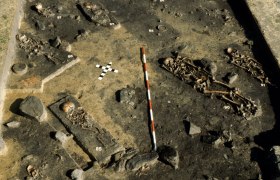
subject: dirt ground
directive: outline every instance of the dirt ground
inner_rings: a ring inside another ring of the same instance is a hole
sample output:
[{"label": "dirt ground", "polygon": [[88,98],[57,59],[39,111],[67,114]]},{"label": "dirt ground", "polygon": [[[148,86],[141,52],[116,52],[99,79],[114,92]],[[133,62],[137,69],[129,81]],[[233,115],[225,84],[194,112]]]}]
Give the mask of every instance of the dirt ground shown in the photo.
[{"label": "dirt ground", "polygon": [[[152,149],[151,138],[149,133],[146,92],[142,64],[140,57],[140,47],[145,47],[147,51],[147,59],[156,128],[157,141],[159,145],[169,145],[177,149],[180,157],[179,169],[175,170],[166,164],[160,163],[142,172],[114,173],[110,170],[102,169],[98,170],[100,177],[111,179],[184,179],[248,179],[269,178],[269,174],[262,165],[262,154],[273,145],[277,144],[270,135],[270,130],[274,128],[277,116],[274,111],[276,104],[275,87],[261,87],[260,83],[249,74],[229,63],[225,50],[229,46],[236,47],[263,63],[264,69],[274,84],[278,74],[271,64],[269,55],[261,38],[255,38],[257,34],[249,14],[239,11],[238,4],[241,10],[246,10],[242,3],[222,0],[183,0],[147,1],[125,0],[121,1],[99,0],[119,21],[122,28],[115,30],[107,27],[97,26],[91,22],[87,21],[76,5],[74,0],[67,1],[45,0],[40,1],[45,6],[56,7],[63,6],[62,13],[80,16],[80,21],[65,17],[53,20],[39,16],[31,7],[39,1],[29,0],[25,6],[25,15],[19,32],[28,32],[46,41],[59,36],[72,44],[72,53],[78,56],[81,61],[57,77],[46,83],[42,93],[24,92],[13,89],[8,90],[5,105],[4,124],[16,118],[23,122],[23,126],[18,130],[3,127],[3,135],[9,150],[6,156],[0,157],[0,179],[22,179],[27,176],[25,157],[30,154],[37,157],[36,163],[40,170],[44,171],[42,163],[47,163],[55,173],[46,170],[44,179],[68,179],[67,171],[76,168],[75,162],[59,144],[50,137],[49,133],[57,129],[63,129],[49,111],[49,122],[33,124],[34,122],[15,114],[16,100],[30,95],[34,95],[40,98],[47,107],[65,95],[70,94],[77,98],[84,108],[105,128],[125,147],[136,147],[142,152],[148,152]],[[216,63],[218,68],[216,79],[221,80],[228,72],[235,72],[239,74],[238,81],[234,82],[233,86],[238,87],[244,95],[260,102],[263,115],[247,120],[239,116],[231,109],[225,110],[226,103],[216,98],[211,98],[202,94],[161,67],[158,60],[171,56],[175,50],[193,60],[205,58]],[[201,142],[201,135],[206,135],[210,131],[229,131],[232,135],[232,143],[230,147],[222,144],[218,146]],[[134,88],[137,96],[137,103],[133,109],[124,104],[119,103],[116,99],[116,92],[128,86]],[[183,121],[188,119],[202,129],[201,134],[192,137],[186,133]],[[98,78],[101,72],[96,66],[96,64],[104,65],[112,61],[112,67],[120,71],[117,73],[108,73],[101,82]],[[42,31],[36,29],[34,19],[51,23],[55,26]],[[76,41],[75,37],[80,29],[91,30],[86,38]],[[52,158],[56,151],[67,158],[56,164]],[[166,29],[158,29],[158,25],[163,25]],[[80,157],[84,157],[83,152],[78,151]],[[262,135],[267,131],[269,135]],[[262,137],[269,137],[267,141]],[[254,44],[250,45],[251,40]]]}]

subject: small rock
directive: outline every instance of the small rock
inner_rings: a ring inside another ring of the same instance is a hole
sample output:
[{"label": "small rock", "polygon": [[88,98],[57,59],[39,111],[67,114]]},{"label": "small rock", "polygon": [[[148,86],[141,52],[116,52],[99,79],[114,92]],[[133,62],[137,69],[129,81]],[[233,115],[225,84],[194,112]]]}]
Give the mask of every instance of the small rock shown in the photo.
[{"label": "small rock", "polygon": [[78,31],[78,35],[74,38],[77,40],[81,40],[87,38],[90,32],[89,30],[81,29],[79,30]]},{"label": "small rock", "polygon": [[20,103],[19,110],[25,115],[29,118],[35,119],[39,121],[40,122],[46,120],[47,116],[47,112],[44,105],[43,104],[40,99],[34,96],[28,96]]},{"label": "small rock", "polygon": [[31,163],[38,161],[38,157],[35,156],[31,154],[27,155],[26,155],[21,158],[22,163],[30,163],[33,162]]},{"label": "small rock", "polygon": [[69,139],[71,139],[73,136],[72,135],[68,136],[64,133],[60,131],[57,131],[55,134],[55,136],[56,140],[60,141],[63,145],[67,143]]},{"label": "small rock", "polygon": [[120,23],[115,24],[115,23],[112,25],[110,26],[115,30],[117,30],[121,28],[122,27]]},{"label": "small rock", "polygon": [[43,5],[40,3],[36,3],[35,8],[38,12],[42,11],[43,9]]},{"label": "small rock", "polygon": [[249,46],[251,48],[254,44],[255,43],[251,40],[248,40],[244,42],[244,44]]},{"label": "small rock", "polygon": [[208,133],[210,134],[201,136],[201,142],[209,144],[215,144],[219,143],[219,140],[218,140],[221,136],[222,135],[218,132],[214,131],[209,131]]},{"label": "small rock", "polygon": [[231,84],[235,82],[238,78],[238,74],[236,73],[235,73],[231,72],[233,73],[228,73],[225,78],[228,84]]},{"label": "small rock", "polygon": [[74,20],[80,21],[81,19],[82,18],[78,15],[77,14],[74,18],[76,19]]},{"label": "small rock", "polygon": [[118,96],[117,98],[120,103],[124,103],[129,105],[134,106],[135,104],[136,97],[135,96],[136,93],[134,89],[128,87],[128,88],[121,89],[117,94],[119,94],[116,96]]},{"label": "small rock", "polygon": [[26,170],[27,170],[28,173],[31,177],[36,178],[39,174],[39,173],[38,169],[37,169],[31,165],[28,165]]},{"label": "small rock", "polygon": [[63,9],[63,7],[64,6],[61,5],[57,6],[58,13],[59,11],[60,13]]},{"label": "small rock", "polygon": [[68,52],[71,52],[72,48],[71,44],[70,43],[66,41],[62,41],[60,47],[59,45],[59,49],[61,49]]},{"label": "small rock", "polygon": [[147,166],[151,166],[157,163],[158,155],[156,152],[150,152],[152,153],[147,153],[139,155],[139,154],[136,155],[129,160],[127,162],[125,168],[126,166],[126,170],[136,171],[142,167]]},{"label": "small rock", "polygon": [[12,66],[12,71],[16,74],[21,75],[25,75],[23,74],[27,73],[28,69],[27,65],[24,63],[17,63]]},{"label": "small rock", "polygon": [[36,20],[35,25],[35,27],[39,30],[45,30],[46,27],[44,23],[38,20]]},{"label": "small rock", "polygon": [[[122,172],[126,170],[125,166],[127,161],[137,154],[139,152],[135,149],[131,148],[127,149],[126,148],[125,152],[121,152],[121,154],[118,153],[113,156],[113,159],[116,163],[114,167],[115,171],[120,172]],[[119,156],[121,157],[118,157]]]},{"label": "small rock", "polygon": [[210,62],[212,61],[205,58],[203,58],[203,59],[195,61],[194,63],[203,68],[207,71],[211,73],[213,75],[215,75],[218,69],[216,63],[212,62]]},{"label": "small rock", "polygon": [[184,122],[186,132],[188,133],[186,134],[193,135],[201,133],[201,128],[190,122],[186,120],[182,121]]},{"label": "small rock", "polygon": [[21,123],[17,121],[13,121],[6,124],[6,126],[10,128],[18,128],[19,127]]},{"label": "small rock", "polygon": [[84,178],[84,171],[81,169],[75,169],[71,174],[71,179],[74,180],[83,180]]},{"label": "small rock", "polygon": [[50,41],[50,45],[53,47],[58,48],[61,44],[62,41],[61,40],[59,36],[58,35],[55,39],[51,40]]},{"label": "small rock", "polygon": [[213,143],[215,147],[220,147],[218,146],[224,143],[224,142],[222,138],[221,137],[219,138],[213,142]]},{"label": "small rock", "polygon": [[178,169],[179,165],[179,158],[178,151],[172,147],[168,146],[162,146],[158,148],[159,160],[163,161],[163,162],[168,164],[172,166],[174,169]]}]

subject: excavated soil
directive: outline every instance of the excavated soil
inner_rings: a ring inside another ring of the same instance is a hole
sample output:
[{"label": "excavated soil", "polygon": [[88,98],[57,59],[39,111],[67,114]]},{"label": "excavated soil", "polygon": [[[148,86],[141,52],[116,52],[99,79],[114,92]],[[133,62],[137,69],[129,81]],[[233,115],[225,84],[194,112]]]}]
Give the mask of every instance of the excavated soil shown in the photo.
[{"label": "excavated soil", "polygon": [[[69,175],[68,170],[75,169],[77,165],[66,149],[65,153],[57,141],[52,139],[50,133],[62,127],[49,111],[49,121],[43,123],[33,122],[18,115],[17,109],[19,100],[29,95],[34,95],[40,98],[46,106],[50,105],[60,98],[68,94],[76,97],[82,105],[102,127],[108,130],[117,141],[125,147],[136,147],[142,152],[149,152],[152,148],[147,107],[147,100],[142,63],[140,57],[140,47],[145,47],[146,51],[158,145],[170,145],[178,150],[180,160],[179,169],[175,170],[170,166],[160,162],[155,166],[138,172],[114,173],[110,170],[98,170],[100,177],[111,179],[227,179],[256,179],[261,175],[270,177],[263,165],[263,153],[278,141],[274,139],[275,132],[270,130],[274,128],[277,116],[273,110],[277,105],[276,89],[277,84],[278,70],[274,69],[271,56],[262,39],[255,37],[260,35],[256,31],[249,13],[240,13],[239,4],[241,9],[246,10],[242,3],[213,0],[183,0],[147,1],[125,0],[121,1],[99,0],[121,24],[121,28],[115,30],[107,27],[97,26],[93,23],[88,21],[77,7],[74,0],[67,1],[45,0],[39,1],[46,7],[55,8],[62,7],[61,14],[80,16],[80,21],[66,16],[59,19],[42,17],[32,8],[39,0],[25,2],[25,13],[20,32],[28,32],[42,39],[47,41],[58,36],[71,43],[73,54],[79,57],[81,61],[44,85],[44,91],[40,93],[8,90],[5,104],[4,123],[17,119],[24,124],[17,130],[4,127],[3,135],[8,147],[8,154],[4,157],[0,157],[1,179],[22,179],[28,175],[26,171],[27,163],[23,162],[24,157],[31,154],[36,157],[35,165],[39,167],[45,179],[67,179]],[[239,75],[238,80],[231,86],[238,87],[245,96],[261,103],[262,115],[248,120],[240,117],[231,109],[227,110],[223,108],[228,104],[215,97],[212,98],[196,91],[193,87],[180,80],[160,66],[160,59],[172,56],[176,52],[193,60],[205,58],[217,65],[216,79],[221,80],[228,72],[234,72]],[[225,53],[225,49],[230,46],[237,47],[243,52],[253,57],[262,63],[265,71],[275,86],[261,87],[260,82],[241,69],[228,63],[229,59]],[[221,132],[226,131],[230,132],[232,137],[230,144],[221,144],[217,146],[201,142],[201,135],[207,135],[209,131]],[[135,89],[137,102],[133,108],[117,101],[117,92],[128,86]],[[105,65],[111,61],[113,68],[117,69],[119,73],[108,72],[102,81],[98,80],[101,70],[95,67],[98,64]],[[184,122],[187,119],[202,129],[201,134],[191,136],[186,133]],[[51,24],[51,29],[48,25],[45,30],[37,30],[35,24],[36,20]],[[85,38],[74,40],[78,33],[82,29],[91,31]],[[87,162],[88,158],[78,149],[77,154]],[[67,157],[61,161],[56,159],[57,154]],[[156,28],[160,25],[164,25],[164,29]],[[46,169],[42,163],[48,164]],[[50,166],[55,173],[50,172]]]}]

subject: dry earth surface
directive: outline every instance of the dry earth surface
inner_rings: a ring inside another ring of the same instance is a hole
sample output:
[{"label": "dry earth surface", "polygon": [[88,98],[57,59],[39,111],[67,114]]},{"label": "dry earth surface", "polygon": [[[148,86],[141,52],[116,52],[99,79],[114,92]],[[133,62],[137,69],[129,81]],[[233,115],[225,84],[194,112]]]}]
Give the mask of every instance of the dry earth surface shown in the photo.
[{"label": "dry earth surface", "polygon": [[[88,20],[76,5],[77,1],[30,0],[25,3],[25,13],[19,33],[31,34],[44,42],[48,42],[58,36],[71,44],[73,54],[80,58],[79,62],[45,84],[42,92],[31,90],[13,88],[8,86],[4,110],[3,125],[10,121],[21,121],[20,127],[15,129],[3,126],[3,136],[8,148],[7,154],[0,157],[0,179],[21,179],[29,177],[26,169],[30,163],[39,170],[39,179],[68,179],[70,170],[78,168],[85,162],[92,163],[87,154],[73,140],[65,147],[51,137],[52,132],[59,130],[66,131],[57,118],[48,110],[48,121],[40,123],[24,117],[18,112],[18,105],[27,95],[34,95],[41,99],[44,105],[48,106],[66,95],[73,95],[94,119],[104,128],[124,147],[133,147],[144,153],[152,149],[148,117],[146,91],[142,63],[140,57],[140,47],[145,47],[147,57],[158,145],[170,145],[178,151],[180,162],[177,170],[163,163],[133,172],[118,173],[109,168],[101,168],[95,165],[87,170],[92,172],[89,179],[211,179],[246,179],[271,178],[263,164],[265,152],[278,142],[271,135],[278,116],[275,110],[278,103],[276,93],[278,70],[270,63],[271,57],[261,38],[256,38],[255,26],[248,14],[238,9],[246,9],[244,3],[221,0],[183,0],[147,1],[125,0],[121,1],[99,0],[121,24],[121,28],[115,29],[96,25]],[[222,81],[227,73],[234,72],[238,74],[238,79],[231,86],[238,87],[244,96],[260,102],[262,114],[249,120],[237,115],[232,108],[227,109],[228,104],[218,98],[206,96],[161,67],[160,63],[162,58],[170,57],[174,52],[193,60],[206,59],[216,64],[217,70],[215,78]],[[262,87],[260,83],[248,73],[230,63],[224,49],[229,47],[236,47],[242,52],[260,61],[273,85]],[[132,106],[118,102],[117,92],[128,86],[135,90],[136,103]],[[214,132],[219,134],[227,132],[232,135],[230,141],[216,145],[203,142],[202,138]],[[118,73],[109,72],[102,80],[98,80],[101,70],[96,68],[96,64],[105,65],[111,61]],[[43,17],[34,9],[34,5],[39,2],[57,13],[54,17]],[[201,128],[201,133],[193,136],[187,134],[183,120],[188,120]],[[16,62],[30,62],[22,50],[17,48]],[[84,37],[75,39],[81,30],[91,31]],[[38,29],[35,22],[42,22],[46,26],[44,30]],[[31,62],[47,61],[34,57]],[[16,75],[11,73],[10,78]],[[61,19],[56,16],[61,15]]]}]

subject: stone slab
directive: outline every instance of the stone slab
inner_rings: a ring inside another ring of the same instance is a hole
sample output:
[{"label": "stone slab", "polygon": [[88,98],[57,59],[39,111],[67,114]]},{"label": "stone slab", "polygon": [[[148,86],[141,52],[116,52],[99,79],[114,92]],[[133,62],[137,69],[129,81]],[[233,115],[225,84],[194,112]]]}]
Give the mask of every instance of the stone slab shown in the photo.
[{"label": "stone slab", "polygon": [[280,29],[280,0],[246,0],[246,2],[249,8],[259,27],[266,41],[274,56],[277,61],[279,68],[280,66],[280,46],[279,42],[280,38],[279,39]]},{"label": "stone slab", "polygon": [[32,119],[38,120],[39,122],[44,121],[47,117],[47,113],[44,105],[40,99],[34,96],[28,96],[22,101],[19,107],[20,111],[27,117],[31,118]]},{"label": "stone slab", "polygon": [[[77,142],[90,157],[92,160],[96,160],[102,166],[107,164],[110,160],[112,155],[124,150],[124,148],[118,144],[112,136],[107,130],[103,128],[83,109],[80,104],[76,99],[71,96],[68,96],[64,98],[49,106],[49,108],[60,120],[65,126],[67,130],[73,134],[74,138]],[[74,104],[74,108],[70,110],[66,110],[63,105],[67,102],[71,102]],[[63,109],[66,111],[64,113]]]}]

